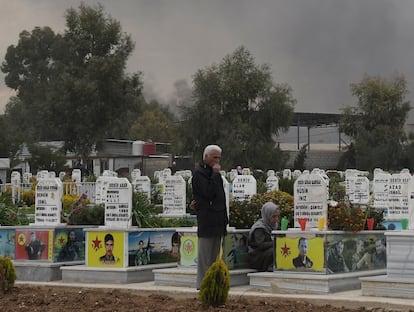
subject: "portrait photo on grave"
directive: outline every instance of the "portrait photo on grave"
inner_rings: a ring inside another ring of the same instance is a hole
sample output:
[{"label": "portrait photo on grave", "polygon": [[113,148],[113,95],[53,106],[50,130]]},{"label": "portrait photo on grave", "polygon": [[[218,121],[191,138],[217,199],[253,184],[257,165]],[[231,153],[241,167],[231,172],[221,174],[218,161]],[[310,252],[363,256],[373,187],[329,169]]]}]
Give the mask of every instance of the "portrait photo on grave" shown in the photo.
[{"label": "portrait photo on grave", "polygon": [[87,242],[88,246],[87,263],[90,266],[103,266],[124,267],[124,233],[116,231],[117,232],[111,232],[91,231],[87,233]]},{"label": "portrait photo on grave", "polygon": [[225,238],[224,245],[224,249],[223,253],[225,257],[225,261],[229,269],[248,268],[247,257],[248,250],[247,241],[247,234],[239,233],[228,234]]},{"label": "portrait photo on grave", "polygon": [[327,259],[326,264],[327,273],[341,273],[345,272],[367,270],[382,269],[386,268],[386,247],[384,238],[384,234],[357,235],[347,236],[342,235],[336,236],[328,236],[326,247],[327,249],[326,255]]},{"label": "portrait photo on grave", "polygon": [[0,229],[0,257],[8,257],[13,260],[15,257],[15,230],[9,229]]},{"label": "portrait photo on grave", "polygon": [[321,237],[317,237],[313,234],[307,234],[309,235],[291,236],[287,237],[283,236],[276,236],[275,240],[276,244],[275,248],[276,264],[278,270],[299,271],[316,271],[320,272],[324,270],[325,263],[324,258],[324,239]]},{"label": "portrait photo on grave", "polygon": [[48,248],[50,243],[49,240],[49,235],[50,231],[44,230],[22,230],[16,229],[15,260],[52,260],[52,254],[51,252],[52,248]]},{"label": "portrait photo on grave", "polygon": [[56,262],[75,261],[85,261],[85,233],[82,228],[73,228],[71,229],[55,229],[54,250],[54,259]]},{"label": "portrait photo on grave", "polygon": [[177,232],[170,230],[156,230],[152,231],[136,231],[128,233],[128,266],[135,266],[151,264],[174,262],[178,262],[180,257],[179,252],[179,244],[180,240]]}]

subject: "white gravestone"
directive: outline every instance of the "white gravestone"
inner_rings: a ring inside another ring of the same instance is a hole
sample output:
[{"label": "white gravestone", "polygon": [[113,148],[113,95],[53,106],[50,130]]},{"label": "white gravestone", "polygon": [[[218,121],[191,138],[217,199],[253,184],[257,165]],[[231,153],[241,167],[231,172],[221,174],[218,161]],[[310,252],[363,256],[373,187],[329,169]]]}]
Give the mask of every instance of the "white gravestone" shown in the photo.
[{"label": "white gravestone", "polygon": [[326,182],[320,174],[303,174],[294,182],[294,219],[295,227],[299,227],[298,218],[307,218],[307,228],[314,228],[318,227],[318,219],[323,216],[327,221],[327,209]]},{"label": "white gravestone", "polygon": [[294,170],[292,174],[293,179],[295,180],[302,174],[300,170]]},{"label": "white gravestone", "polygon": [[246,200],[250,201],[253,195],[257,194],[257,183],[255,178],[251,175],[239,175],[234,178],[234,179],[232,183],[232,195],[234,200],[238,200],[241,201]]},{"label": "white gravestone", "polygon": [[126,228],[131,227],[132,223],[132,187],[130,182],[125,178],[111,177],[108,182],[106,194],[105,207],[105,227],[122,228]]},{"label": "white gravestone", "polygon": [[388,211],[386,219],[389,220],[400,220],[404,218],[409,218],[408,203],[408,184],[411,179],[411,175],[408,173],[397,173],[391,175],[389,186],[388,197]]},{"label": "white gravestone", "polygon": [[60,217],[61,219],[62,202],[63,186],[61,181],[57,178],[43,178],[38,181],[36,188],[35,197],[35,225],[57,225],[61,224]]},{"label": "white gravestone", "polygon": [[273,176],[268,176],[266,180],[267,191],[278,191],[279,189],[279,181],[278,177],[273,174]]},{"label": "white gravestone", "polygon": [[13,171],[11,174],[11,182],[12,196],[12,200],[14,204],[15,204],[20,196],[21,177],[20,172],[16,171]]},{"label": "white gravestone", "polygon": [[24,173],[23,174],[23,183],[27,183],[27,184],[31,183],[32,173],[28,172]]},{"label": "white gravestone", "polygon": [[373,196],[374,198],[373,207],[387,209],[388,207],[388,201],[389,183],[391,178],[391,174],[383,172],[383,171],[380,172],[376,171],[378,172],[374,175],[373,184]]},{"label": "white gravestone", "polygon": [[367,204],[369,201],[370,192],[369,191],[369,179],[366,177],[356,176],[358,177],[350,177],[349,180],[352,181],[353,187],[353,193],[352,200],[350,200],[351,203],[358,204]]},{"label": "white gravestone", "polygon": [[292,177],[292,173],[290,169],[284,169],[283,172],[283,178],[286,179],[291,179]]},{"label": "white gravestone", "polygon": [[95,203],[99,205],[100,204],[104,204],[105,202],[108,183],[111,178],[112,177],[100,176],[99,176],[96,181],[95,184]]},{"label": "white gravestone", "polygon": [[133,169],[131,173],[131,177],[132,181],[138,177],[142,176],[141,175],[141,170],[139,169]]},{"label": "white gravestone", "polygon": [[408,208],[409,214],[408,221],[409,219],[408,227],[410,230],[414,230],[414,176],[411,176],[410,180],[408,184]]},{"label": "white gravestone", "polygon": [[147,197],[149,200],[151,197],[151,182],[149,177],[147,176],[140,176],[133,178],[132,183],[134,192],[139,192],[144,193]]},{"label": "white gravestone", "polygon": [[165,178],[164,184],[163,207],[163,211],[162,215],[167,216],[182,216],[186,215],[186,183],[182,176],[170,175]]},{"label": "white gravestone", "polygon": [[79,169],[73,169],[72,174],[72,181],[76,183],[80,183],[82,182],[81,179],[81,170]]},{"label": "white gravestone", "polygon": [[226,203],[227,217],[228,215],[229,225],[230,223],[230,214],[229,210],[230,202],[230,195],[229,197],[230,191],[230,184],[225,177],[225,172],[224,172],[220,175],[222,175],[223,185],[224,190],[225,194]]}]

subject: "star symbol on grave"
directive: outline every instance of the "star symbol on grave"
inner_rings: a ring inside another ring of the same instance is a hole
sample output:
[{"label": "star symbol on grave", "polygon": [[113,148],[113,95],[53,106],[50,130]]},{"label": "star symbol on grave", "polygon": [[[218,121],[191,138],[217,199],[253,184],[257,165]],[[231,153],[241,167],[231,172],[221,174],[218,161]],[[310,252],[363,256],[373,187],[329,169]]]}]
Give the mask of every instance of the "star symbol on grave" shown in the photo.
[{"label": "star symbol on grave", "polygon": [[93,243],[92,246],[94,250],[95,248],[95,251],[101,248],[101,239],[100,241],[96,235],[95,241],[94,239],[92,242]]},{"label": "star symbol on grave", "polygon": [[20,233],[18,236],[18,245],[22,246],[25,245],[26,241],[26,237],[24,233]]},{"label": "star symbol on grave", "polygon": [[62,235],[58,238],[58,242],[59,246],[63,246],[64,245],[66,240],[64,236]]},{"label": "star symbol on grave", "polygon": [[290,255],[291,251],[290,253],[290,249],[286,244],[285,242],[285,244],[282,248],[281,246],[281,252],[284,257],[288,257],[286,256]]}]

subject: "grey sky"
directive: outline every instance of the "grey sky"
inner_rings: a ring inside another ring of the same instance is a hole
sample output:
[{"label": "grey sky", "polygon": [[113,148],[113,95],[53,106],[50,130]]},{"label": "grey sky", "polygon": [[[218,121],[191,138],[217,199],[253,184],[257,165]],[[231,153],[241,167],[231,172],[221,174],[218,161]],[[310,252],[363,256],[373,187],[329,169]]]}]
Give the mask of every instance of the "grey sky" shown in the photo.
[{"label": "grey sky", "polygon": [[[408,99],[413,102],[414,82],[414,67],[412,59],[414,54],[414,1],[409,0],[213,0],[101,0],[106,12],[121,22],[124,31],[131,34],[137,45],[128,63],[128,71],[132,72],[140,70],[144,72],[145,89],[147,94],[155,94],[166,102],[174,93],[174,83],[179,79],[186,79],[190,85],[195,70],[220,62],[223,57],[242,45],[252,52],[258,64],[267,63],[271,65],[275,82],[291,84],[294,97],[298,100],[296,112],[315,112],[338,113],[343,106],[355,104],[355,99],[351,97],[349,84],[359,82],[365,73],[390,78],[397,73],[405,74],[410,92]],[[0,0],[0,56],[3,61],[8,45],[17,44],[19,33],[23,30],[31,31],[35,26],[49,26],[56,32],[63,32],[65,10],[70,7],[77,8],[81,1],[75,0]],[[1,74],[0,89],[0,112],[2,112],[8,98],[12,94],[5,84]],[[90,0],[84,3],[91,4],[99,2]]]}]

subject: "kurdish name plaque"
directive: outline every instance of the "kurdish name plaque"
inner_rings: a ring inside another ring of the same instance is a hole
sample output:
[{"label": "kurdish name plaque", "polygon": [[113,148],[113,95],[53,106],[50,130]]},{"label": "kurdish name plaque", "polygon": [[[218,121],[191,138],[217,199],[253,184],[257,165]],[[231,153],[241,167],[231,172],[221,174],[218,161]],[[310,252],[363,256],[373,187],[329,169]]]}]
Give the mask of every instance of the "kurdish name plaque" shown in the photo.
[{"label": "kurdish name plaque", "polygon": [[40,179],[36,187],[35,200],[35,225],[57,225],[61,224],[61,219],[62,202],[61,200],[63,192],[63,185],[61,181],[57,178],[53,178],[47,179]]},{"label": "kurdish name plaque", "polygon": [[299,227],[298,218],[307,218],[307,227],[312,228],[316,228],[318,225],[318,219],[323,216],[327,221],[327,184],[324,178],[319,174],[303,174],[298,177],[294,184],[294,219],[295,227]]},{"label": "kurdish name plaque", "polygon": [[108,180],[108,184],[106,193],[105,208],[105,226],[120,228],[131,227],[132,223],[132,217],[131,219],[132,209],[132,187],[130,183],[127,178],[121,178],[113,177]]}]

